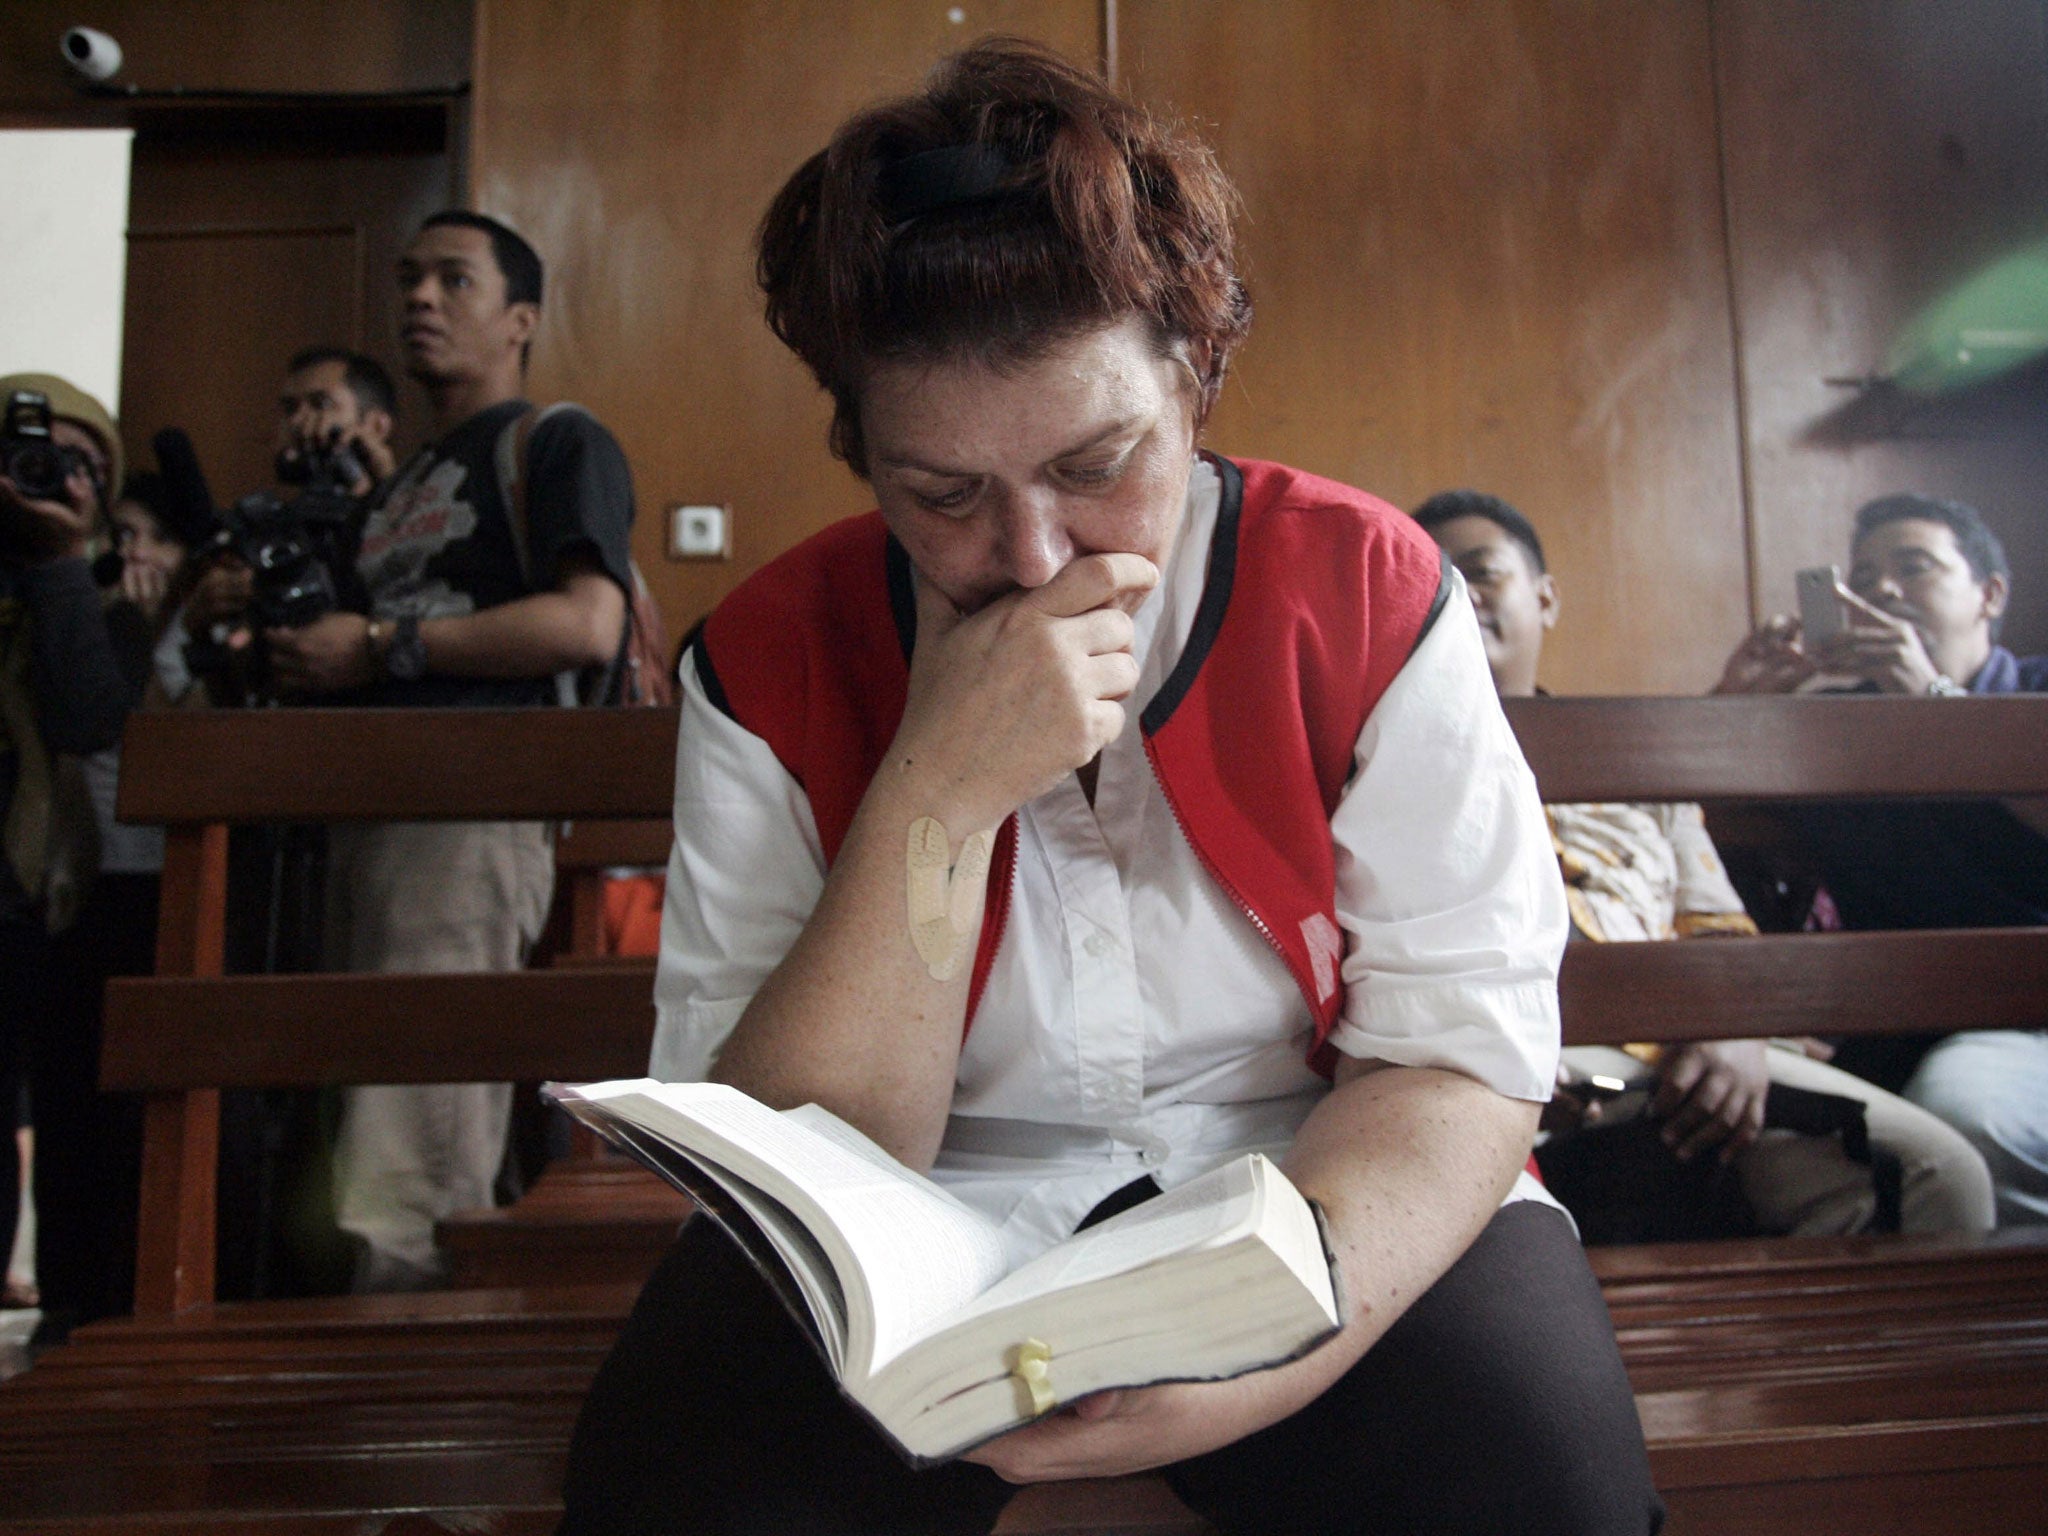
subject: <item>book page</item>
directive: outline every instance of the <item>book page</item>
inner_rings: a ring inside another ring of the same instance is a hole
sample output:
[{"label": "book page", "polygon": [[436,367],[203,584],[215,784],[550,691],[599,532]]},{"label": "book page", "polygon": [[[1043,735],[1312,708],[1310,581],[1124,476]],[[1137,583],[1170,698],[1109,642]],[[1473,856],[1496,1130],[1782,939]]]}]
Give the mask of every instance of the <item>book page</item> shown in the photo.
[{"label": "book page", "polygon": [[923,1341],[871,1380],[863,1401],[915,1457],[945,1457],[1044,1411],[1048,1403],[1019,1388],[1016,1349],[1027,1341],[1037,1344],[1050,1405],[1063,1404],[1104,1388],[1170,1381],[1218,1380],[1291,1360],[1339,1331],[1341,1319],[1327,1262],[1319,1257],[1305,1274],[1296,1262],[1305,1246],[1321,1251],[1314,1209],[1270,1161],[1251,1153],[1074,1237],[997,1285],[945,1331]]},{"label": "book page", "polygon": [[1033,1296],[1077,1286],[1176,1254],[1232,1239],[1256,1222],[1257,1192],[1250,1159],[1240,1159],[1074,1236],[1020,1268],[975,1301],[966,1315],[979,1315]]},{"label": "book page", "polygon": [[850,1303],[847,1349],[848,1375],[864,1374],[936,1328],[1001,1278],[1007,1262],[996,1226],[924,1177],[907,1169],[855,1129],[816,1105],[782,1114],[725,1085],[642,1082],[599,1085],[585,1094],[691,1149],[705,1153],[776,1196],[807,1222],[835,1263]]},{"label": "book page", "polygon": [[[697,1201],[700,1213],[725,1230],[765,1270],[767,1259],[750,1251],[763,1239],[774,1249],[810,1316],[813,1329],[835,1375],[844,1371],[848,1310],[835,1266],[810,1232],[784,1205],[746,1180],[674,1146],[638,1126],[609,1119],[596,1128],[622,1150],[630,1150]],[[715,1192],[722,1190],[757,1229],[752,1240],[736,1231],[715,1203]],[[780,1292],[774,1275],[764,1273],[764,1278]]]}]

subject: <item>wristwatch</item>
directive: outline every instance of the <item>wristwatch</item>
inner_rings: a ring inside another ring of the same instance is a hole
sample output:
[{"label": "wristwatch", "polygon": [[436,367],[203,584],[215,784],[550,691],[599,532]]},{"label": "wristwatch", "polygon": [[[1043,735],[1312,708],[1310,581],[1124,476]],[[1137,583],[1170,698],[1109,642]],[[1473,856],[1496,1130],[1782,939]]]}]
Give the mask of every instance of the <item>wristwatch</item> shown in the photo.
[{"label": "wristwatch", "polygon": [[420,622],[418,616],[409,614],[398,618],[393,625],[390,641],[384,652],[384,668],[390,678],[401,681],[412,681],[423,677],[427,670],[427,654],[420,632]]},{"label": "wristwatch", "polygon": [[1968,697],[1968,690],[1945,674],[1937,674],[1926,690],[1926,697]]}]

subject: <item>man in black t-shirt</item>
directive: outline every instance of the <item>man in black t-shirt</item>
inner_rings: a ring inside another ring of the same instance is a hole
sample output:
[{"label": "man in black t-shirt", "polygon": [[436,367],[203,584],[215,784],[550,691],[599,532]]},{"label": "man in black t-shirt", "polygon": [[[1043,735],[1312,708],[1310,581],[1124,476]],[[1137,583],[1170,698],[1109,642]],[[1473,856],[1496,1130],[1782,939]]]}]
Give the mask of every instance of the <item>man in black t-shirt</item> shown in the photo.
[{"label": "man in black t-shirt", "polygon": [[[546,705],[560,698],[565,680],[614,666],[625,640],[632,499],[629,469],[616,440],[586,412],[567,406],[534,413],[522,397],[525,362],[541,308],[541,260],[514,231],[482,215],[451,211],[428,218],[398,265],[404,308],[399,337],[409,373],[427,388],[434,440],[401,469],[364,524],[358,564],[370,612],[331,614],[301,629],[266,633],[280,690],[397,707]],[[332,829],[328,873],[329,964],[354,971],[473,971],[517,968],[544,920],[552,890],[552,856],[544,827],[533,823],[414,824]],[[432,1240],[435,1221],[455,1210],[490,1204],[511,1105],[508,1084],[468,1084],[350,1089],[336,1145],[336,1217],[359,1241],[358,1290],[411,1289],[435,1283],[442,1268]]]}]

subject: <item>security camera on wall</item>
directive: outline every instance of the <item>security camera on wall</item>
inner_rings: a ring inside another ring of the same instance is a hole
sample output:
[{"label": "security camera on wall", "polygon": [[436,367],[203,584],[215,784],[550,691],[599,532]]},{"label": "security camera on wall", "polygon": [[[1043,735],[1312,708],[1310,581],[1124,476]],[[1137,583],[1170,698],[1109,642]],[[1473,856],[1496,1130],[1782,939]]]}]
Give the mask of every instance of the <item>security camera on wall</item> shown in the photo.
[{"label": "security camera on wall", "polygon": [[122,51],[118,43],[106,33],[86,27],[72,27],[65,31],[60,40],[60,49],[67,64],[87,81],[96,83],[106,81],[120,69],[123,59]]}]

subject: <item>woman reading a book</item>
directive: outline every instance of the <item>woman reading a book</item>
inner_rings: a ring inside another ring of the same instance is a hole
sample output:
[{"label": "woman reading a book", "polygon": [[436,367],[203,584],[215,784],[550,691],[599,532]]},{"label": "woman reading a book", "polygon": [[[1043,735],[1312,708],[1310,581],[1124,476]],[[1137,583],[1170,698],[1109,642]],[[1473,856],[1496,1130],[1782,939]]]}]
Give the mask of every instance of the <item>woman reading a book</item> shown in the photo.
[{"label": "woman reading a book", "polygon": [[913,1471],[839,1395],[800,1333],[709,1222],[693,1222],[649,1286],[592,1392],[572,1450],[564,1531],[989,1531],[1017,1483],[1162,1468],[1180,1496],[1224,1531],[1645,1532],[1662,1518],[1609,1321],[1570,1224],[1522,1170],[1558,1058],[1555,977],[1566,913],[1534,786],[1496,703],[1470,605],[1424,533],[1369,495],[1283,467],[1198,452],[1198,436],[1251,316],[1234,264],[1233,193],[1206,151],[1040,49],[992,41],[947,61],[923,93],[859,114],[789,180],[763,221],[759,268],[771,325],[834,397],[833,448],[870,484],[880,511],[836,525],[756,574],[711,616],[687,658],[653,1076],[721,1079],[774,1106],[820,1103],[996,1221],[1021,1254],[1251,1150],[1267,1153],[1325,1213],[1345,1296],[1344,1328],[1304,1358],[1228,1381],[1157,1384],[1083,1397],[942,1467]]}]

